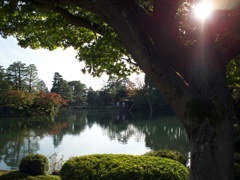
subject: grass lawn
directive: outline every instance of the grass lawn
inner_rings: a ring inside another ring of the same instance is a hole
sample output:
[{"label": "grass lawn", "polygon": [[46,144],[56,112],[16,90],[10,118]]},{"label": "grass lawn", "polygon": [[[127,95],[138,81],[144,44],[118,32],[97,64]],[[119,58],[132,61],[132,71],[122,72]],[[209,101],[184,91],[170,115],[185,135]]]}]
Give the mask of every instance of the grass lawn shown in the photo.
[{"label": "grass lawn", "polygon": [[61,180],[60,176],[52,175],[44,175],[32,176],[28,174],[17,171],[10,171],[0,170],[0,180]]}]

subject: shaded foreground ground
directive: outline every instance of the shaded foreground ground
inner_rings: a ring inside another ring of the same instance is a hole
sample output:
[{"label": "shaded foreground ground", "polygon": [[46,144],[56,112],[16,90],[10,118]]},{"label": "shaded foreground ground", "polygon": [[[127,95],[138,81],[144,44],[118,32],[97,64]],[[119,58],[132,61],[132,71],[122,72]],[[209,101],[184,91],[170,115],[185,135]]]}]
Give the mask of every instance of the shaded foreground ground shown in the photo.
[{"label": "shaded foreground ground", "polygon": [[52,175],[46,175],[32,176],[28,174],[17,171],[12,171],[0,170],[0,180],[15,180],[13,179],[20,180],[59,180],[61,179],[60,176]]}]

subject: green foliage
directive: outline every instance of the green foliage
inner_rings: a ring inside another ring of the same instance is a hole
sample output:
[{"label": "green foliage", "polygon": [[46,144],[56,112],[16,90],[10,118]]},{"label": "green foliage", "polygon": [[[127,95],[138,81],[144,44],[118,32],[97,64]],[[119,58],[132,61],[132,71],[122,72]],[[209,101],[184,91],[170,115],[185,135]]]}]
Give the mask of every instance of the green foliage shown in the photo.
[{"label": "green foliage", "polygon": [[81,83],[80,81],[72,81],[68,82],[68,83],[72,90],[72,95],[73,101],[71,102],[72,104],[80,106],[81,105],[85,105],[87,100],[86,85]]},{"label": "green foliage", "polygon": [[50,115],[54,115],[59,107],[63,105],[67,105],[67,103],[60,95],[55,93],[39,92],[35,92],[35,93],[23,91],[17,90],[19,91],[8,91],[5,96],[5,102],[6,100],[4,107],[8,108],[12,111],[10,115],[14,115],[14,113],[18,114],[19,115],[30,115],[41,114],[46,115],[44,114]]},{"label": "green foliage", "polygon": [[167,158],[178,161],[179,162],[185,165],[186,167],[187,162],[187,158],[183,156],[180,152],[176,151],[161,149],[163,150],[151,151],[146,153],[145,155],[150,156],[154,156],[158,157]]},{"label": "green foliage", "polygon": [[91,179],[125,179],[137,179],[135,180],[144,179],[150,179],[173,180],[179,179],[183,180],[187,179],[188,175],[188,169],[178,162],[170,159],[150,156],[143,156],[123,155],[105,154],[100,155],[90,155],[86,156],[74,157],[65,162],[61,170],[60,175],[63,180],[68,180],[70,176],[72,180],[78,180],[82,179],[86,180]]},{"label": "green foliage", "polygon": [[7,74],[9,78],[13,84],[13,90],[25,90],[27,85],[26,82],[26,78],[28,74],[28,72],[26,64],[21,62],[22,61],[17,61],[10,65],[7,69]]},{"label": "green foliage", "polygon": [[230,87],[239,88],[240,86],[240,56],[237,56],[237,57],[233,59],[233,60],[229,62],[227,66],[226,73],[227,82]]},{"label": "green foliage", "polygon": [[[85,61],[86,65],[84,69],[81,69],[83,73],[87,72],[93,75],[94,76],[99,76],[104,72],[109,75],[113,75],[113,74],[117,75],[121,77],[125,77],[133,72],[137,72],[139,69],[137,68],[135,63],[127,63],[125,62],[130,62],[132,61],[130,55],[128,55],[125,49],[120,42],[117,35],[116,34],[112,29],[106,26],[104,29],[105,31],[103,35],[104,36],[96,36],[96,38],[90,43],[86,45],[79,49],[79,52],[77,56],[78,57],[80,61]],[[126,57],[122,56],[126,55]]]},{"label": "green foliage", "polygon": [[99,95],[99,92],[97,91],[95,91],[91,88],[90,87],[87,93],[87,101],[88,105],[94,106],[98,106],[102,104],[101,99]]},{"label": "green foliage", "polygon": [[58,176],[48,175],[44,175],[32,176],[28,174],[17,171],[1,171],[0,169],[0,179],[3,180],[58,180],[62,179]]},{"label": "green foliage", "polygon": [[[88,29],[72,25],[58,13],[52,11],[48,9],[37,8],[32,4],[28,2],[18,2],[14,0],[7,0],[0,3],[0,16],[2,20],[0,23],[0,35],[3,37],[12,36],[16,37],[22,47],[30,47],[34,49],[42,48],[46,48],[50,50],[53,50],[59,47],[65,48],[72,47],[78,51],[77,58],[81,61],[85,61],[86,66],[83,70],[83,72],[88,72],[95,76],[100,76],[104,71],[108,74],[115,74],[123,76],[128,75],[132,72],[139,70],[132,61],[129,55],[124,48],[115,32],[100,18],[92,13],[78,7],[68,6],[64,7],[64,10],[74,16],[84,20],[86,22],[91,22],[92,28]],[[90,30],[96,30],[94,32]],[[131,62],[129,64],[125,62]]]},{"label": "green foliage", "polygon": [[22,172],[27,173],[34,176],[39,175],[45,175],[48,171],[49,167],[49,163],[47,158],[44,156],[40,154],[36,154],[34,155],[30,155],[23,158],[22,159],[19,166],[19,171]]},{"label": "green foliage", "polygon": [[25,91],[19,90],[15,90],[17,91],[8,91],[6,94],[6,106],[15,109],[20,110],[27,109],[33,104],[34,94],[29,93]]},{"label": "green foliage", "polygon": [[144,83],[141,88],[137,89],[134,94],[133,96],[133,100],[136,105],[137,108],[147,108],[147,109],[151,108],[150,105],[154,108],[158,110],[161,108],[162,109],[167,111],[170,110],[169,106],[163,98],[163,97],[153,84],[151,80],[145,76],[144,81]]},{"label": "green foliage", "polygon": [[12,83],[6,73],[4,68],[2,68],[4,67],[0,65],[0,106],[5,104],[6,100],[5,102],[5,96],[7,92],[7,91],[11,90],[11,87]]}]

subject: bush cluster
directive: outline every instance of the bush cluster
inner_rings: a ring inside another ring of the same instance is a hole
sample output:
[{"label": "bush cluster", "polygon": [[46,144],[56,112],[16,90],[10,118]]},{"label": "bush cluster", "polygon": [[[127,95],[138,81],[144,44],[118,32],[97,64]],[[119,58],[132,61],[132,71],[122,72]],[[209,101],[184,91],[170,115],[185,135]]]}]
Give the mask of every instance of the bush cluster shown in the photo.
[{"label": "bush cluster", "polygon": [[164,158],[168,158],[174,160],[175,160],[185,165],[186,167],[187,162],[187,158],[183,156],[180,152],[176,151],[169,150],[163,149],[162,150],[152,151],[146,153],[145,155],[150,156],[155,156]]},{"label": "bush cluster", "polygon": [[145,179],[177,180],[186,180],[188,177],[188,169],[182,164],[177,161],[165,158],[150,156],[141,155],[141,156],[115,154],[95,154],[97,155],[92,155],[76,157],[71,158],[67,161],[66,161],[61,170],[60,173],[62,180],[68,180],[70,176],[72,180],[82,180],[95,179],[93,180],[104,179],[108,180],[111,179],[119,179],[117,180],[126,179],[138,180]]},{"label": "bush cluster", "polygon": [[49,162],[47,158],[43,155],[39,154],[34,154],[36,155],[30,155],[23,158],[22,159],[19,166],[19,171],[22,172],[35,176],[38,175],[46,175],[49,169]]}]

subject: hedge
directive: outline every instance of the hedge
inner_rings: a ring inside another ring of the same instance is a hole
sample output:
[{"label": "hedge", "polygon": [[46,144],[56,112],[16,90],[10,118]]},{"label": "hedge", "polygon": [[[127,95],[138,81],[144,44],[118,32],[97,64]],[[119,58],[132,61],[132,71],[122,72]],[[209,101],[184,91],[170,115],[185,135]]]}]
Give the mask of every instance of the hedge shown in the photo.
[{"label": "hedge", "polygon": [[135,180],[159,179],[164,180],[186,180],[188,177],[188,169],[182,164],[177,161],[165,158],[150,156],[141,155],[141,156],[128,155],[114,154],[97,154],[95,155],[90,155],[70,158],[69,160],[65,162],[61,169],[60,174],[62,180],[69,180],[69,178],[72,180],[87,180],[92,179],[97,180],[99,179],[104,180],[104,179],[108,180],[113,179],[124,180],[128,179]]},{"label": "hedge", "polygon": [[186,166],[187,164],[187,158],[183,156],[180,152],[176,151],[169,150],[163,149],[161,150],[151,151],[146,153],[145,155],[150,156],[155,156],[165,158],[167,158],[178,161]]},{"label": "hedge", "polygon": [[49,162],[47,158],[43,155],[39,154],[34,154],[36,155],[29,155],[23,158],[22,159],[19,166],[19,171],[22,172],[35,176],[38,175],[43,175],[47,174],[47,173],[49,169]]}]

